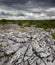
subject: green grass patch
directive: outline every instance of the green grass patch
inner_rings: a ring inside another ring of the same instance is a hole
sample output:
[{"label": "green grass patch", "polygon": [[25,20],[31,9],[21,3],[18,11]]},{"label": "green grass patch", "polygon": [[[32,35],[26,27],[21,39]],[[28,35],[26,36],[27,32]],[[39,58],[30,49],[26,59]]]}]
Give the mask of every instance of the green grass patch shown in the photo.
[{"label": "green grass patch", "polygon": [[34,26],[40,28],[48,29],[49,27],[49,29],[54,28],[55,28],[55,20],[8,20],[2,19],[1,21],[0,19],[0,24],[4,25],[5,24],[18,24],[20,26],[29,27]]}]

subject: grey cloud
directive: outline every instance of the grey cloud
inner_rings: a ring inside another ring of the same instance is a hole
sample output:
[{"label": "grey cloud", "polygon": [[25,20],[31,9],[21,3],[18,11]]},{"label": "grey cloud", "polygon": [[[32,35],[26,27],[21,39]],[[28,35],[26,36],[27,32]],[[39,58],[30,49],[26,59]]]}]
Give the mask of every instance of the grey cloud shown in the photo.
[{"label": "grey cloud", "polygon": [[17,10],[13,9],[12,10],[8,9],[10,10],[6,9],[0,9],[0,20],[1,18],[10,19],[20,19],[18,20],[23,19],[21,20],[26,19],[31,20],[44,19],[50,19],[55,18],[55,8],[46,8],[48,9],[40,8],[32,8],[28,9],[24,10],[26,9],[22,10],[15,9]]},{"label": "grey cloud", "polygon": [[[34,20],[41,19],[47,19],[55,18],[55,0],[0,0],[0,18],[13,19],[36,19]],[[50,18],[50,17],[51,17],[52,18]]]},{"label": "grey cloud", "polygon": [[12,14],[10,13],[1,12],[0,15],[5,16],[12,16]]}]

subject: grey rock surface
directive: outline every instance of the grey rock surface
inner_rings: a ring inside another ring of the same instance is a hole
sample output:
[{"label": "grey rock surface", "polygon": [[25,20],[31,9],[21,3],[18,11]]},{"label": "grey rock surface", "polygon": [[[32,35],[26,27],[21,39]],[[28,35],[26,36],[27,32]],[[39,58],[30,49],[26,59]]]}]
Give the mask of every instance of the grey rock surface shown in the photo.
[{"label": "grey rock surface", "polygon": [[29,28],[28,28],[26,32],[21,32],[17,30],[17,32],[15,31],[3,32],[5,33],[0,33],[0,43],[2,44],[2,48],[0,48],[0,65],[55,65],[55,44],[53,39],[52,38],[52,37],[48,31],[47,33],[44,29],[31,27]]}]

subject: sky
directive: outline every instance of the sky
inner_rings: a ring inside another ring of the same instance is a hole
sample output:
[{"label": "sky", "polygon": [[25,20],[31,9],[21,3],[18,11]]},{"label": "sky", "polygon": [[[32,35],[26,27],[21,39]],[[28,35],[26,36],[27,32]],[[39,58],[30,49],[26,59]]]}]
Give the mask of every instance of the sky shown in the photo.
[{"label": "sky", "polygon": [[0,19],[8,19],[21,20],[42,20],[45,19],[43,20],[48,19],[55,19],[55,0],[0,0]]}]

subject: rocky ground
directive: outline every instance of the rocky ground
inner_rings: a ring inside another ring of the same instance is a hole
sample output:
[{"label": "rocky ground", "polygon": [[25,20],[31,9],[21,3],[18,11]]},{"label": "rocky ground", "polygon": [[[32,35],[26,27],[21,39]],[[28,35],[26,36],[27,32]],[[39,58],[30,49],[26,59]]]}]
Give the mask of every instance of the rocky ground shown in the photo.
[{"label": "rocky ground", "polygon": [[5,26],[1,26],[0,29],[0,65],[55,65],[55,40],[52,38],[51,33],[55,33],[55,30],[51,29],[53,30],[49,31],[48,32],[41,28],[30,27],[20,28],[19,26],[15,25],[7,25]]}]

